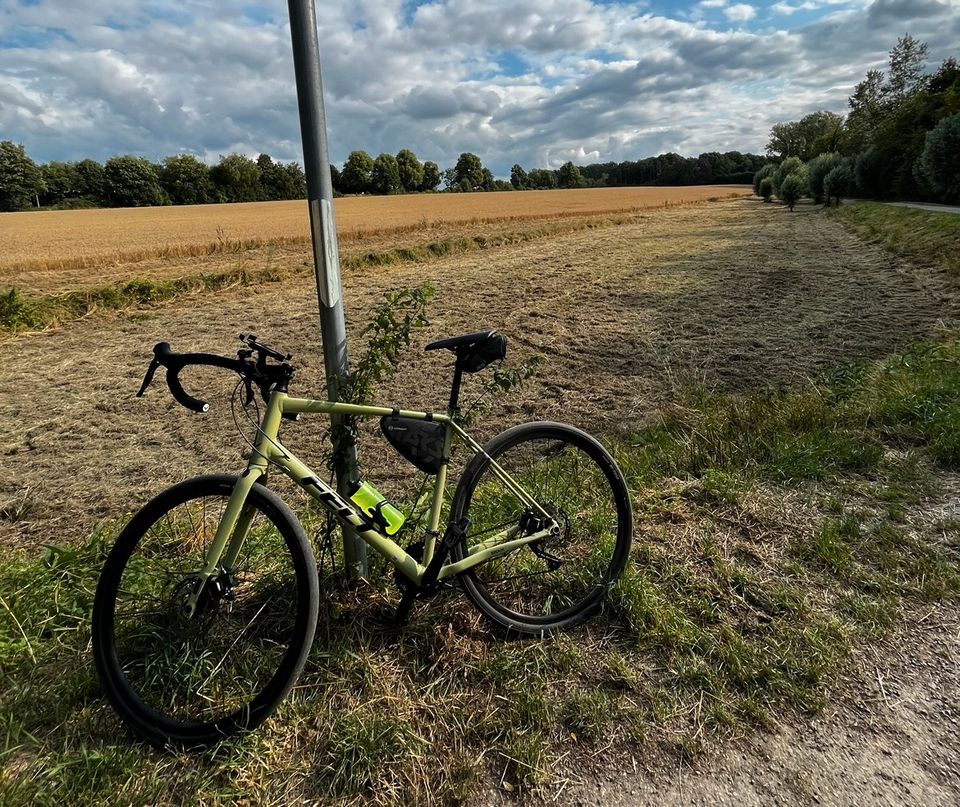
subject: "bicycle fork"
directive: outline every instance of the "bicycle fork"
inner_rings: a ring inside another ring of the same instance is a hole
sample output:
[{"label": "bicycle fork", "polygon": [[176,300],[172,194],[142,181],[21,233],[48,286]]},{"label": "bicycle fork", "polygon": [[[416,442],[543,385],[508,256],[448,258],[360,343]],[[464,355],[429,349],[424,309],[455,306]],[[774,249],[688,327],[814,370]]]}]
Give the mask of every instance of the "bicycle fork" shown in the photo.
[{"label": "bicycle fork", "polygon": [[231,494],[219,524],[213,541],[204,558],[204,565],[198,574],[198,579],[186,603],[186,616],[191,619],[195,615],[199,601],[206,585],[215,575],[219,566],[228,573],[232,570],[236,563],[255,514],[254,508],[246,506],[246,500],[252,487],[264,475],[264,470],[251,464],[238,479]]}]

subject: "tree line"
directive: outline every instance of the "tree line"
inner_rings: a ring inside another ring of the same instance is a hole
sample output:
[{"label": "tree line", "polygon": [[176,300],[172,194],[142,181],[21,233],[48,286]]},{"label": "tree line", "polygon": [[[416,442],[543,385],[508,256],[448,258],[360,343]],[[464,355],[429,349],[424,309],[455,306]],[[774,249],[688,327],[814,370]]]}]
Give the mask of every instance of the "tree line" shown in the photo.
[{"label": "tree line", "polygon": [[[97,206],[123,207],[301,199],[306,197],[305,173],[296,162],[280,163],[263,153],[255,160],[239,154],[223,155],[214,167],[189,154],[172,155],[157,163],[130,155],[112,157],[102,164],[90,159],[73,162],[52,161],[38,166],[21,146],[5,140],[0,143],[0,210],[7,211],[38,207],[71,208]],[[411,149],[402,149],[395,155],[384,153],[374,158],[361,149],[351,152],[341,169],[331,164],[331,178],[335,194],[389,194],[444,191],[449,192],[501,191],[641,185],[677,185],[727,183],[748,183],[765,158],[754,154],[708,152],[693,158],[670,153],[635,161],[599,163],[579,167],[568,161],[558,169],[512,167],[509,181],[497,179],[476,154],[462,152],[454,165],[442,171],[434,161],[420,161]]]},{"label": "tree line", "polygon": [[885,200],[929,201],[947,203],[960,202],[960,67],[955,58],[948,58],[932,74],[924,71],[929,46],[909,35],[900,38],[889,54],[887,71],[871,70],[852,92],[847,116],[825,111],[814,112],[798,121],[777,124],[772,128],[766,153],[773,159],[754,174],[754,191],[768,201],[775,195],[792,208],[801,197],[808,196],[817,204],[852,196]]},{"label": "tree line", "polygon": [[167,157],[160,163],[129,155],[111,157],[103,165],[91,159],[74,162],[55,161],[37,166],[21,146],[5,140],[0,145],[0,210],[16,210],[34,206],[47,206],[64,208],[98,206],[122,207],[278,200],[306,198],[306,178],[298,163],[275,162],[268,154],[261,154],[256,160],[237,154],[222,157],[216,165],[210,167],[192,155],[182,154]]}]

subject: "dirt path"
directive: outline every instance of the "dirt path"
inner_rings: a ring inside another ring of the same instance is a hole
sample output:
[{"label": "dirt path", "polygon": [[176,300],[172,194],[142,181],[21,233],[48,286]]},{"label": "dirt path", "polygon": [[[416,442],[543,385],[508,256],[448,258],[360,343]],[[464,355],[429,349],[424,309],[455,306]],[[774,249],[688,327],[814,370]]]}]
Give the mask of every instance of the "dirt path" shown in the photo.
[{"label": "dirt path", "polygon": [[960,638],[960,613],[954,608],[947,607],[914,617],[889,643],[862,649],[847,680],[840,684],[848,696],[838,698],[811,722],[783,723],[691,764],[675,761],[652,771],[636,770],[636,759],[626,770],[602,769],[567,788],[561,800],[572,805],[715,805],[719,807],[751,807],[755,805],[922,805],[947,807],[960,803]]},{"label": "dirt path", "polygon": [[[426,340],[494,326],[510,336],[510,358],[541,352],[550,360],[538,381],[500,407],[487,432],[513,421],[540,418],[561,419],[598,430],[626,427],[648,416],[678,380],[694,377],[725,390],[795,381],[851,359],[879,357],[956,321],[956,302],[941,277],[903,265],[881,249],[863,244],[826,217],[747,202],[730,202],[707,207],[659,211],[630,224],[428,263],[352,271],[346,278],[348,327],[357,344],[366,309],[387,289],[430,281],[437,289],[429,329],[419,335],[401,374],[383,390],[382,400],[440,409],[448,382],[447,360],[420,352]],[[154,343],[166,339],[178,350],[234,351],[237,332],[254,332],[294,353],[300,370],[293,391],[313,395],[321,389],[314,288],[309,278],[182,300],[168,308],[120,316],[91,317],[64,329],[0,345],[0,441],[8,472],[0,483],[0,545],[35,548],[87,535],[97,520],[137,507],[149,495],[191,474],[241,467],[244,444],[234,432],[224,379],[198,379],[194,388],[208,390],[213,412],[201,418],[177,407],[158,383],[142,401],[134,397]],[[323,422],[313,420],[294,427],[289,443],[307,459],[322,449]],[[370,440],[363,455],[374,465],[384,453],[379,441]]]}]

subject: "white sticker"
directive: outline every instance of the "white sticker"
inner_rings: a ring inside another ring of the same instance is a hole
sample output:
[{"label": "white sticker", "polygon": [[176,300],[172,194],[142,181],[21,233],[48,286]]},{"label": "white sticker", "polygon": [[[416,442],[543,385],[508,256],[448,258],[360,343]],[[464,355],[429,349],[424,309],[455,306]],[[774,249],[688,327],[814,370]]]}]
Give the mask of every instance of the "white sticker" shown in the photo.
[{"label": "white sticker", "polygon": [[312,221],[319,220],[322,233],[314,233],[314,257],[319,273],[318,279],[320,297],[325,306],[334,307],[340,299],[341,292],[337,235],[332,206],[328,200],[312,200]]}]

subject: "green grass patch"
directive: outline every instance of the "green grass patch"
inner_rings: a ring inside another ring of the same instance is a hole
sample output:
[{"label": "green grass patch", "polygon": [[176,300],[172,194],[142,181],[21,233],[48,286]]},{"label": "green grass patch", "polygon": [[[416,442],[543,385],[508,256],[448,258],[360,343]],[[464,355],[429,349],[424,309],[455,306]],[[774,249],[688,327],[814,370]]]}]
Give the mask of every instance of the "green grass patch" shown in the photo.
[{"label": "green grass patch", "polygon": [[[850,366],[797,389],[768,390],[721,396],[695,386],[678,389],[676,403],[666,408],[656,423],[627,437],[629,447],[619,456],[637,486],[665,476],[701,478],[704,488],[720,500],[732,501],[740,488],[758,480],[788,483],[831,478],[843,473],[882,474],[886,451],[921,446],[934,461],[946,468],[960,468],[960,341],[931,344],[922,343],[889,360],[854,368]],[[917,475],[916,459],[907,462]]]},{"label": "green grass patch", "polygon": [[907,208],[894,207],[879,203],[863,202],[841,206],[830,213],[846,226],[859,235],[919,264],[941,268],[955,277],[960,277],[960,215]]}]

